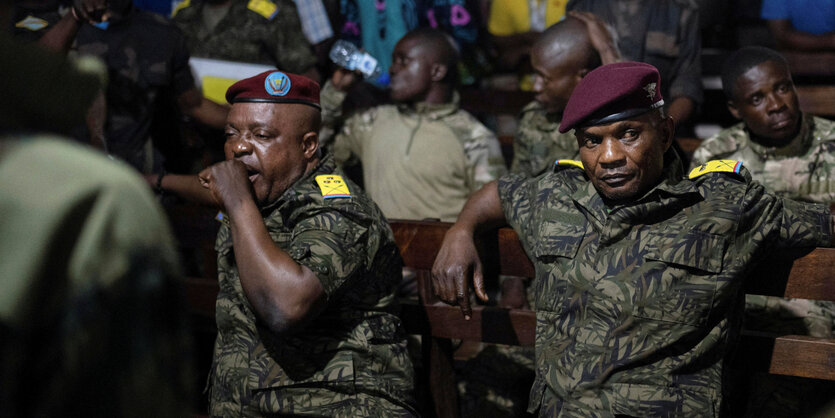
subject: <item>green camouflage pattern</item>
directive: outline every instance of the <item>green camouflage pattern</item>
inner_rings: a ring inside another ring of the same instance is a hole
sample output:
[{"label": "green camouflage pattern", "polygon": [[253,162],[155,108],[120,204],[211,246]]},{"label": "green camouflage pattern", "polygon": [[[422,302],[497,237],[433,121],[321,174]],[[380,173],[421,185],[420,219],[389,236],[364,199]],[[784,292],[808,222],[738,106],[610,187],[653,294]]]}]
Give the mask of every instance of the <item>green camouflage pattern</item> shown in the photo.
[{"label": "green camouflage pattern", "polygon": [[189,56],[187,47],[180,31],[160,15],[134,9],[125,20],[112,23],[107,30],[101,30],[89,25],[82,25],[76,38],[78,54],[97,57],[105,63],[108,70],[108,83],[106,91],[107,114],[105,124],[105,134],[108,153],[123,159],[142,172],[159,172],[161,160],[154,157],[151,145],[150,129],[157,101],[166,97],[175,99],[195,86],[188,62]]},{"label": "green camouflage pattern", "polygon": [[317,168],[290,187],[278,201],[262,211],[267,229],[278,247],[315,273],[323,285],[328,300],[325,310],[294,333],[279,335],[270,332],[258,320],[242,289],[235,261],[230,228],[223,224],[217,238],[219,293],[216,308],[218,334],[211,373],[210,412],[212,416],[251,416],[274,415],[350,417],[359,416],[410,416],[415,415],[413,393],[414,372],[406,350],[406,342],[399,318],[394,289],[400,279],[402,263],[390,229],[376,205],[353,183],[348,182],[351,198],[324,198],[314,179],[316,175],[333,173],[335,165],[329,156]]},{"label": "green camouflage pattern", "polygon": [[771,191],[779,196],[797,200],[826,203],[835,202],[835,122],[815,116],[804,114],[801,123],[801,129],[797,136],[784,147],[766,147],[752,141],[749,133],[742,122],[730,127],[703,141],[694,153],[692,167],[713,159],[730,159],[742,161],[751,174],[753,179],[762,183]]},{"label": "green camouflage pattern", "polygon": [[548,114],[540,103],[533,101],[523,108],[513,146],[513,158],[509,172],[522,174],[528,177],[535,177],[552,168],[557,159],[576,159],[578,155],[578,144],[573,132],[559,133],[558,129],[560,124],[561,114]]},{"label": "green camouflage pattern", "polygon": [[[827,203],[835,201],[835,122],[804,113],[799,134],[785,146],[780,148],[766,147],[753,142],[743,122],[739,123],[705,140],[694,153],[692,165],[714,159],[733,159],[743,161],[754,179],[760,182],[777,195],[797,200]],[[748,294],[745,298],[745,328],[781,335],[806,335],[831,339],[835,333],[835,303],[831,302]],[[769,411],[770,416],[799,416],[809,403],[803,395],[817,390],[814,383],[807,380],[791,381],[788,377],[762,374],[752,380],[753,389],[748,401],[747,411]],[[785,383],[778,392],[772,388],[781,382]]]},{"label": "green camouflage pattern", "polygon": [[247,0],[233,0],[227,13],[210,33],[203,29],[203,12],[206,2],[201,0],[190,0],[189,5],[176,12],[172,19],[185,35],[192,56],[224,60],[272,65],[283,71],[300,74],[304,73],[316,64],[316,58],[308,41],[303,34],[296,7],[292,0],[268,0],[278,6],[275,15],[270,19],[249,9]]},{"label": "green camouflage pattern", "polygon": [[505,216],[518,235],[536,268],[534,308],[537,318],[536,341],[536,380],[531,390],[529,410],[543,416],[719,416],[726,387],[723,383],[723,357],[739,329],[742,303],[741,283],[751,267],[773,250],[783,247],[829,246],[831,238],[828,206],[781,199],[767,192],[743,169],[741,174],[712,173],[684,181],[668,163],[663,181],[633,203],[607,206],[581,169],[568,166],[530,180],[515,174],[500,178],[499,191]]},{"label": "green camouflage pattern", "polygon": [[[411,219],[437,218],[443,221],[454,221],[469,196],[487,183],[496,179],[507,171],[498,140],[495,135],[472,115],[461,109],[459,93],[454,93],[450,103],[432,104],[423,102],[412,105],[381,105],[343,118],[341,107],[346,95],[327,82],[321,93],[323,125],[319,140],[333,150],[337,163],[347,165],[358,159],[362,164],[364,187],[388,218]],[[343,122],[339,132],[335,127]]]},{"label": "green camouflage pattern", "polygon": [[699,21],[699,6],[697,0],[570,0],[566,6],[566,11],[574,10],[591,12],[613,27],[617,35],[617,44],[624,60],[643,62],[653,65],[658,69],[661,76],[662,95],[668,105],[677,97],[688,97],[698,104],[703,102],[703,93],[701,77],[701,35]]},{"label": "green camouflage pattern", "polygon": [[[765,147],[752,141],[744,123],[739,123],[705,140],[694,153],[692,166],[701,162],[716,159],[728,159],[741,160],[754,179],[760,182],[776,195],[790,199],[824,203],[835,202],[835,122],[810,115],[803,115],[799,134],[783,148]],[[749,294],[746,298],[746,327],[783,334],[807,335],[831,338],[835,327],[835,303],[826,301],[810,301],[799,299],[790,299]]]}]

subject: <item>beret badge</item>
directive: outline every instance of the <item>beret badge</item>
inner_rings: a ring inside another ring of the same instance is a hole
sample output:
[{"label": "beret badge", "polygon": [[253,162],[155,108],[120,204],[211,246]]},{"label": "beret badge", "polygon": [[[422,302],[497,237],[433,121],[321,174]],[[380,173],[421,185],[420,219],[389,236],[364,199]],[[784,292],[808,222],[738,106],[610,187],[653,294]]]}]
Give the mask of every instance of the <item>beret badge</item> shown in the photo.
[{"label": "beret badge", "polygon": [[287,94],[291,87],[291,82],[289,77],[285,74],[281,72],[274,72],[265,78],[265,89],[268,94],[275,96],[283,96]]}]

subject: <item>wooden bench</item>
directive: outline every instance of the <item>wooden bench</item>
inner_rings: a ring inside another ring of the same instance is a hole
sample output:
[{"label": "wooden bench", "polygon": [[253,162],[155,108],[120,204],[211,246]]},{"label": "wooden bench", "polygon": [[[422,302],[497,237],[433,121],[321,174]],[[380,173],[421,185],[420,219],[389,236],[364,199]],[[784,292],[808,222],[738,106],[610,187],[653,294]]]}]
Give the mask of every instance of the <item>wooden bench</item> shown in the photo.
[{"label": "wooden bench", "polygon": [[[428,273],[431,268],[443,237],[451,224],[438,222],[392,220],[391,225],[405,265],[416,270],[420,301],[403,301],[401,318],[408,333],[422,335],[421,403],[425,416],[455,417],[459,415],[457,387],[455,381],[452,339],[511,345],[533,346],[536,320],[533,311],[474,305],[472,319],[465,321],[459,308],[438,301],[432,291]],[[752,293],[835,301],[835,249],[819,248],[783,252],[775,255],[753,273],[758,279],[745,291]],[[783,336],[775,338],[753,335],[746,338],[734,361],[744,363],[747,369],[765,371],[777,374],[835,381],[835,340],[821,339],[803,336]],[[508,228],[502,228],[480,240],[479,247],[485,263],[485,274],[494,276],[500,274],[525,277],[534,277],[533,266],[523,250],[515,232]],[[189,305],[194,314],[205,321],[213,321],[215,301],[218,287],[214,275],[188,278],[187,293]],[[173,217],[189,214],[191,223],[211,223],[209,227],[195,228],[190,236],[180,240],[193,245],[213,237],[207,236],[217,222],[213,220],[214,212],[208,209],[196,209],[189,211],[168,211]]]}]

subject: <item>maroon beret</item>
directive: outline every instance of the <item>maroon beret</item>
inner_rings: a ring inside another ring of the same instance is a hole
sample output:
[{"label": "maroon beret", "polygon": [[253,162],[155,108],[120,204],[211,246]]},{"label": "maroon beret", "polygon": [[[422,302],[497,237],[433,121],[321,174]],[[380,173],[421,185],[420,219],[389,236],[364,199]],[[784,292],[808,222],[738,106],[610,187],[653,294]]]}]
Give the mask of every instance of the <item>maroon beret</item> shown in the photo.
[{"label": "maroon beret", "polygon": [[320,109],[320,85],[307,77],[275,70],[271,70],[246,79],[241,80],[229,87],[226,93],[226,99],[230,104],[246,102],[291,103],[306,104]]},{"label": "maroon beret", "polygon": [[653,109],[663,106],[664,102],[660,92],[660,76],[658,71],[653,65],[637,62],[621,62],[601,66],[590,72],[577,84],[564,110],[559,130],[562,133],[579,126],[591,126],[607,124],[639,115]]}]

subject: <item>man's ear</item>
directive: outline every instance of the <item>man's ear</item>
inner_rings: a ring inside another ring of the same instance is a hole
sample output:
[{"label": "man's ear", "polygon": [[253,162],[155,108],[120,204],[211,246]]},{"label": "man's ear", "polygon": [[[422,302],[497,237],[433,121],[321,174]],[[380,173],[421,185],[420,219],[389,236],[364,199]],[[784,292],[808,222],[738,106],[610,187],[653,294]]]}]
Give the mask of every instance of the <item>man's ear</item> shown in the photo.
[{"label": "man's ear", "polygon": [[436,63],[431,66],[431,79],[435,82],[439,82],[443,80],[446,76],[448,72],[448,68],[446,64]]},{"label": "man's ear", "polygon": [[661,123],[663,128],[662,130],[663,136],[664,151],[668,150],[674,140],[675,132],[675,122],[671,116],[665,116]]},{"label": "man's ear", "polygon": [[305,133],[301,142],[305,158],[313,158],[318,150],[319,146],[319,142],[318,133],[313,131]]},{"label": "man's ear", "polygon": [[742,120],[739,110],[732,99],[727,101],[727,106],[729,111],[735,119]]}]

